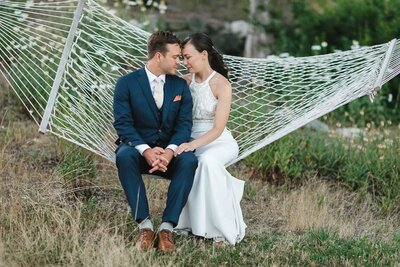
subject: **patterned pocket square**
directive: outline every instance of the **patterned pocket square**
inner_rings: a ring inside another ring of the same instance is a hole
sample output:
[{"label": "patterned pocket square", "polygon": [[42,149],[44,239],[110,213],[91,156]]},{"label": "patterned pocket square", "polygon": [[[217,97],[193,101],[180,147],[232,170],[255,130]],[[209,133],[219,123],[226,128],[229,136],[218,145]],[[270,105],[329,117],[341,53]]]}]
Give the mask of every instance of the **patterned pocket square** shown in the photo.
[{"label": "patterned pocket square", "polygon": [[180,101],[182,97],[180,96],[182,95],[179,95],[175,96],[175,97],[173,101],[174,102]]}]

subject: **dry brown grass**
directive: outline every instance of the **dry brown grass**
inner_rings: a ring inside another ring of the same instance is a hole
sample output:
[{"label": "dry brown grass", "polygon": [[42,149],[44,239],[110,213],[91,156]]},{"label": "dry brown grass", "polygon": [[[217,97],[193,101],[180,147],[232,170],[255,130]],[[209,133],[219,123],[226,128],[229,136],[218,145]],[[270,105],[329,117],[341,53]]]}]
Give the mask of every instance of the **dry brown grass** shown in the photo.
[{"label": "dry brown grass", "polygon": [[[116,175],[115,166],[98,158],[99,175],[90,187],[97,202],[92,205],[84,199],[76,198],[74,193],[85,188],[72,188],[64,180],[57,170],[57,162],[61,161],[61,151],[60,141],[51,136],[37,134],[37,125],[30,122],[14,122],[8,124],[0,133],[0,266],[36,266],[59,262],[63,265],[80,266],[131,266],[133,262],[144,265],[159,265],[154,263],[154,256],[149,257],[135,252],[132,243],[137,230],[131,219],[128,207]],[[149,197],[151,201],[151,212],[159,218],[165,202],[165,192],[167,185],[167,181],[146,179]],[[170,262],[163,262],[168,265],[173,263],[172,258]]]},{"label": "dry brown grass", "polygon": [[252,181],[248,187],[246,193],[246,198],[243,202],[243,207],[246,220],[250,225],[248,233],[275,232],[287,232],[302,233],[312,229],[327,229],[336,233],[342,238],[351,238],[366,237],[383,240],[390,240],[393,236],[400,228],[399,219],[399,215],[393,215],[389,217],[383,217],[379,216],[374,203],[370,197],[366,196],[361,199],[359,193],[351,191],[337,184],[326,181],[314,179],[310,179],[309,183],[299,188],[289,190],[281,187],[262,183],[258,181]]},{"label": "dry brown grass", "polygon": [[[6,266],[4,256],[5,258],[5,251],[3,242],[0,239],[0,265],[1,267]],[[0,231],[0,236],[2,236],[1,229]]]},{"label": "dry brown grass", "polygon": [[[128,206],[118,181],[115,166],[98,158],[99,175],[90,187],[97,201],[92,205],[88,201],[74,197],[74,192],[84,189],[69,187],[57,171],[57,159],[61,154],[60,142],[52,136],[37,135],[37,126],[27,122],[14,122],[3,130],[0,145],[0,265],[14,266],[25,265],[44,265],[50,263],[75,266],[126,266],[136,263],[144,265],[174,265],[174,258],[159,258],[156,253],[138,254],[133,247],[134,239],[137,232],[136,226],[131,220]],[[293,233],[300,234],[310,229],[324,228],[337,233],[342,237],[355,237],[366,236],[378,239],[389,239],[399,229],[398,218],[377,218],[371,199],[365,198],[360,200],[357,193],[351,192],[336,184],[314,179],[308,184],[299,188],[290,190],[264,183],[254,177],[250,178],[246,170],[240,167],[230,169],[234,175],[249,180],[242,204],[248,228],[247,236],[263,233]],[[146,182],[153,217],[159,220],[165,204],[167,181],[149,178]],[[284,246],[290,245],[291,240],[279,242]],[[185,240],[179,244],[184,247],[189,245]]]},{"label": "dry brown grass", "polygon": [[[62,178],[56,170],[56,166],[51,167],[38,164],[43,159],[57,156],[57,141],[50,137],[32,134],[37,140],[28,137],[28,133],[21,133],[20,123],[10,125],[7,131],[18,134],[7,137],[7,141],[2,143],[0,155],[1,178],[0,185],[0,263],[8,266],[17,265],[37,266],[51,262],[56,263],[61,261],[63,265],[106,266],[127,266],[134,262],[147,264],[150,259],[136,253],[131,245],[133,239],[135,228],[131,223],[122,192],[115,179],[115,174],[107,178],[109,184],[104,183],[93,187],[101,202],[93,208],[83,200],[71,198],[73,189],[67,187]],[[98,181],[107,180],[102,175],[110,175],[108,169],[111,165],[103,164],[105,169]],[[46,152],[42,155],[38,155],[37,149],[42,149],[43,145]],[[149,184],[149,192],[154,192],[153,186]],[[45,149],[52,144],[54,149]],[[37,159],[31,159],[33,153]],[[29,126],[26,131],[30,132]]]}]

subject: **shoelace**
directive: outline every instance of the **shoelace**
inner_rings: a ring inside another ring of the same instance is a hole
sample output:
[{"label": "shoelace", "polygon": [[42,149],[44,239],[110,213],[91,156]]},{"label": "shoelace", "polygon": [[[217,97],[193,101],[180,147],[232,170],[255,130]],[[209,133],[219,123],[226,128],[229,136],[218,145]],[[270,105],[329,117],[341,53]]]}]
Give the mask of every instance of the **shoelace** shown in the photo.
[{"label": "shoelace", "polygon": [[146,239],[150,232],[151,231],[145,230],[141,232],[141,237],[140,235],[141,239]]},{"label": "shoelace", "polygon": [[173,242],[172,237],[173,236],[166,231],[162,231],[160,232],[161,234],[163,239],[166,239],[170,241],[171,242]]}]

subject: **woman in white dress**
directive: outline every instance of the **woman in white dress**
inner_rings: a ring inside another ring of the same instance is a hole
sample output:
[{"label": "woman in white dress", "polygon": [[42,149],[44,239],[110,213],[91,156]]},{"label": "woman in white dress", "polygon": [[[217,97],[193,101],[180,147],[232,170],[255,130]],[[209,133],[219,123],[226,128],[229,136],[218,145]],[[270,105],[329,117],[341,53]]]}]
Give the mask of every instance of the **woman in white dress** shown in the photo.
[{"label": "woman in white dress", "polygon": [[190,73],[184,77],[188,82],[193,99],[193,115],[192,142],[181,144],[176,151],[176,155],[186,151],[194,151],[199,161],[195,176],[193,186],[186,205],[181,213],[178,225],[175,229],[177,232],[186,231],[196,236],[213,239],[216,245],[229,244],[233,245],[241,241],[245,234],[245,225],[240,205],[240,201],[243,194],[244,182],[234,177],[225,169],[225,165],[236,158],[238,154],[238,145],[226,127],[230,111],[232,95],[232,88],[227,76],[228,71],[221,56],[215,49],[211,40],[206,34],[198,33],[191,35],[184,40],[182,47],[183,62]]}]

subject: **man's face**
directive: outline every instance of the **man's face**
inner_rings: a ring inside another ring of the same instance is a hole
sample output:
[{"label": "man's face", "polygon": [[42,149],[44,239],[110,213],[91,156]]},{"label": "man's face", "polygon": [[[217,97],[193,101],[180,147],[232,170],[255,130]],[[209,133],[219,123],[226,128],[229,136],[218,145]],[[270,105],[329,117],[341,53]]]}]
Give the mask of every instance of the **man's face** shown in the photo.
[{"label": "man's face", "polygon": [[161,70],[166,74],[170,74],[175,75],[178,68],[180,64],[180,60],[181,50],[179,44],[167,44],[167,51],[164,55],[160,54],[160,60],[159,62]]}]

